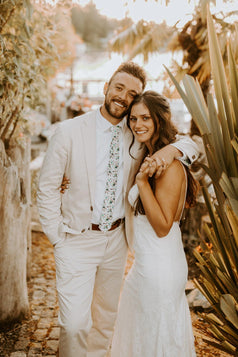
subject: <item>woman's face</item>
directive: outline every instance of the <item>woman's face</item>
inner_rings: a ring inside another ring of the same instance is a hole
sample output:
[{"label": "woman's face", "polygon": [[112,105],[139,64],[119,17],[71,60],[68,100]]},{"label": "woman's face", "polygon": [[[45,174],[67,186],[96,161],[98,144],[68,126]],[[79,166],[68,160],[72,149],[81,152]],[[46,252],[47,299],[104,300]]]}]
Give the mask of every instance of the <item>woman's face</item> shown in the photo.
[{"label": "woman's face", "polygon": [[138,142],[148,144],[150,140],[154,133],[155,128],[153,120],[148,109],[145,105],[144,103],[138,103],[134,105],[133,104],[131,111],[130,117],[129,119],[130,127],[132,131],[135,138]]}]

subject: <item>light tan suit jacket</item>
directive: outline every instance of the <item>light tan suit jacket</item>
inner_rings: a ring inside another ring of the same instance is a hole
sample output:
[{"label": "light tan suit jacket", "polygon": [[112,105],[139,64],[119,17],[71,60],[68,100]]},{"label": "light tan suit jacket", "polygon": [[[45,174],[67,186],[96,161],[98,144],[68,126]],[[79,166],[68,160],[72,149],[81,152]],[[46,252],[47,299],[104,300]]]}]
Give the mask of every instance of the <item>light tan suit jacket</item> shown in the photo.
[{"label": "light tan suit jacket", "polygon": [[[53,245],[64,237],[66,232],[77,235],[83,233],[90,228],[93,209],[96,179],[96,112],[91,112],[81,116],[65,121],[60,124],[50,142],[41,171],[39,183],[38,196],[38,208],[43,229]],[[132,247],[133,233],[132,211],[127,200],[127,194],[133,182],[135,173],[140,163],[140,155],[137,160],[132,159],[129,154],[129,146],[131,142],[132,136],[128,128],[124,128],[124,189],[123,194],[125,198],[126,222],[126,236],[127,242],[130,248]],[[70,186],[62,196],[59,190],[64,173],[70,180]],[[139,149],[138,145],[135,145],[136,153],[144,151]]]},{"label": "light tan suit jacket", "polygon": [[[45,157],[40,176],[38,194],[38,206],[42,228],[53,245],[65,237],[66,232],[77,235],[83,234],[86,230],[90,229],[94,201],[96,178],[96,110],[83,115],[63,122],[59,126],[51,140]],[[134,177],[140,164],[143,152],[138,143],[134,143],[132,155],[137,159],[133,159],[129,154],[129,148],[132,138],[132,134],[125,125],[124,130],[124,187],[123,194],[125,198],[126,238],[129,248],[132,249],[133,237],[133,213],[127,199],[128,193],[134,181]],[[191,139],[186,138],[176,143],[176,147],[186,154],[191,163],[197,156],[197,148]],[[71,180],[70,186],[63,195],[59,192],[64,173]]]}]

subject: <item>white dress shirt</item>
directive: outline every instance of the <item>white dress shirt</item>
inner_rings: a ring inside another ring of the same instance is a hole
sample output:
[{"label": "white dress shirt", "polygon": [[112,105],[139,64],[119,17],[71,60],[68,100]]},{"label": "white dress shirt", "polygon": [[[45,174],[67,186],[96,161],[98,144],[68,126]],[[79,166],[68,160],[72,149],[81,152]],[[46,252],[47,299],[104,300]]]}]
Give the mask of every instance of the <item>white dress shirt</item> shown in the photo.
[{"label": "white dress shirt", "polygon": [[[96,183],[94,203],[94,208],[91,223],[99,224],[103,203],[104,199],[104,195],[106,186],[107,172],[107,168],[109,160],[110,145],[112,137],[112,133],[110,129],[112,126],[112,124],[102,116],[99,108],[96,115]],[[115,204],[113,214],[113,222],[120,218],[123,218],[125,215],[123,185],[123,130],[125,123],[125,119],[116,125],[122,128],[119,134],[119,168],[118,173],[117,188],[115,198]]]}]

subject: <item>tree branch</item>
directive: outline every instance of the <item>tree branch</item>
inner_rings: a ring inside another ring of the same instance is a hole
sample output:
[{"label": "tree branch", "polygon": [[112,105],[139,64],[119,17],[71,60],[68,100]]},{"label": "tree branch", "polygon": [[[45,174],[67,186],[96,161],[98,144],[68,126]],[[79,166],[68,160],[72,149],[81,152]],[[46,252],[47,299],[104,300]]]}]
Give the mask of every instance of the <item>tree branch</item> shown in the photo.
[{"label": "tree branch", "polygon": [[9,128],[13,121],[15,116],[19,110],[18,105],[13,112],[10,118],[7,123],[7,124],[4,129],[2,135],[1,133],[1,137],[0,137],[2,141],[4,141],[7,134]]},{"label": "tree branch", "polygon": [[2,31],[5,26],[8,22],[16,8],[16,6],[14,6],[11,10],[8,17],[7,17],[6,21],[5,21],[0,29],[0,33],[2,33]]}]

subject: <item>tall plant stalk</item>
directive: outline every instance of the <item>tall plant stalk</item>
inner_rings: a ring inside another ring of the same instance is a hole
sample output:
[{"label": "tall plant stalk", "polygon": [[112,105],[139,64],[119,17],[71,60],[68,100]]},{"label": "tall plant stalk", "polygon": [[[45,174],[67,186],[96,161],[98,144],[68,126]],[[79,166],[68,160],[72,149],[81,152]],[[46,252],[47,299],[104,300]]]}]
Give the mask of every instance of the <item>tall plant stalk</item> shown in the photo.
[{"label": "tall plant stalk", "polygon": [[[194,250],[201,272],[199,278],[195,279],[195,283],[200,290],[211,304],[213,311],[209,313],[203,313],[203,317],[209,324],[209,330],[218,342],[210,342],[219,348],[235,356],[238,356],[238,138],[238,72],[230,44],[228,44],[228,64],[229,72],[227,78],[221,53],[212,18],[209,9],[207,19],[210,58],[215,96],[208,94],[207,103],[204,98],[198,81],[192,77],[186,75],[183,80],[184,90],[179,84],[169,70],[167,70],[176,87],[199,129],[203,139],[208,165],[202,167],[211,178],[215,189],[216,200],[212,202],[205,185],[202,187],[205,200],[211,220],[211,226],[205,225],[205,237],[201,242],[201,252]],[[207,240],[213,245],[207,245]]]}]

